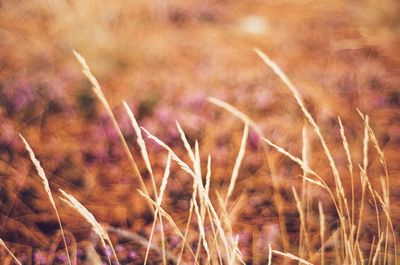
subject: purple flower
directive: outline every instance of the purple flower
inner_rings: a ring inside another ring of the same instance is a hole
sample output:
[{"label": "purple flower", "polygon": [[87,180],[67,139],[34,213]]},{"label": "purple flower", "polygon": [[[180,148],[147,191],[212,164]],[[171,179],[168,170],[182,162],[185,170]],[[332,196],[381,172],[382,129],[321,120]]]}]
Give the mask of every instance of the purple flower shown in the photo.
[{"label": "purple flower", "polygon": [[372,106],[376,107],[377,108],[381,108],[386,106],[387,104],[386,98],[383,96],[378,94],[374,94],[376,95],[373,95],[372,100]]},{"label": "purple flower", "polygon": [[257,150],[259,148],[260,138],[256,132],[252,129],[249,132],[248,140],[249,146],[252,150]]},{"label": "purple flower", "polygon": [[181,101],[183,106],[188,107],[194,110],[198,110],[203,108],[205,104],[206,100],[206,98],[205,94],[201,91],[197,91],[193,93],[184,97]]},{"label": "purple flower", "polygon": [[273,102],[273,98],[269,93],[264,90],[263,90],[259,92],[258,92],[254,98],[256,107],[262,110],[264,110],[270,106]]},{"label": "purple flower", "polygon": [[78,248],[77,251],[77,257],[79,258],[83,256],[84,256],[84,251],[82,249]]},{"label": "purple flower", "polygon": [[128,255],[129,259],[133,260],[137,259],[139,255],[138,254],[136,251],[130,251]]},{"label": "purple flower", "polygon": [[162,106],[156,110],[155,117],[161,124],[167,124],[172,122],[176,119],[174,117],[174,113],[170,108]]},{"label": "purple flower", "polygon": [[170,237],[170,245],[173,247],[177,246],[180,242],[181,240],[181,238],[175,235],[174,235]]},{"label": "purple flower", "polygon": [[105,134],[108,140],[113,142],[118,141],[118,133],[114,127],[111,123],[112,122],[108,122],[104,124],[104,126]]},{"label": "purple flower", "polygon": [[21,80],[17,83],[15,88],[10,88],[11,92],[9,95],[9,99],[15,109],[15,111],[18,111],[24,108],[29,104],[33,102],[36,98],[35,90],[28,82]]},{"label": "purple flower", "polygon": [[90,139],[94,141],[101,141],[105,139],[106,137],[106,135],[103,128],[101,126],[97,125],[95,127],[91,129],[90,134]]},{"label": "purple flower", "polygon": [[122,245],[118,244],[118,246],[117,244],[115,248],[116,252],[123,252],[127,249]]},{"label": "purple flower", "polygon": [[43,251],[36,251],[33,256],[34,262],[34,263],[39,265],[44,264],[46,264],[47,256],[45,252]]},{"label": "purple flower", "polygon": [[64,93],[64,88],[65,86],[61,79],[56,79],[49,82],[47,90],[47,96],[49,100],[55,100],[62,97]]},{"label": "purple flower", "polygon": [[0,136],[0,142],[11,145],[15,142],[15,131],[11,123],[6,120],[2,122],[2,130]]},{"label": "purple flower", "polygon": [[266,231],[267,229],[265,240],[266,238],[266,243],[272,244],[275,240],[277,237],[279,233],[279,228],[278,224],[270,224],[272,225],[268,225]]},{"label": "purple flower", "polygon": [[21,253],[20,257],[19,255],[19,260],[22,262],[27,262],[28,260],[27,254],[25,253]]},{"label": "purple flower", "polygon": [[111,255],[112,257],[112,250],[110,246],[108,246],[105,248],[105,252],[106,256],[110,257]]},{"label": "purple flower", "polygon": [[252,234],[249,232],[242,232],[244,233],[240,234],[239,240],[241,243],[248,244],[250,241],[251,243],[252,238]]},{"label": "purple flower", "polygon": [[64,254],[59,254],[56,256],[56,260],[64,263],[65,262],[68,260],[66,255]]}]

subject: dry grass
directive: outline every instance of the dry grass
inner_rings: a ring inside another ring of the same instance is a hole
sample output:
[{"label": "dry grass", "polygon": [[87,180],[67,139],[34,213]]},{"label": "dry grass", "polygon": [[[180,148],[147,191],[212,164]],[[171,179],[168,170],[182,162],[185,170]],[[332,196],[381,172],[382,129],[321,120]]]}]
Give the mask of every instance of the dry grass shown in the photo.
[{"label": "dry grass", "polygon": [[[104,10],[96,7],[93,17],[86,15],[92,11],[91,4],[72,1],[81,12],[76,14],[85,29],[92,24],[96,33],[91,43],[97,42],[109,55],[102,57],[91,50],[83,37],[69,46],[78,47],[96,67],[91,70],[83,56],[73,51],[90,85],[89,96],[94,95],[106,115],[103,119],[110,123],[117,140],[105,148],[106,152],[121,148],[123,153],[115,164],[97,164],[97,168],[75,168],[77,163],[65,166],[68,176],[82,175],[86,186],[80,190],[69,183],[67,178],[54,178],[55,184],[73,192],[91,211],[84,206],[73,196],[60,189],[63,200],[89,223],[105,249],[112,248],[114,262],[108,255],[108,263],[124,263],[122,255],[113,248],[127,236],[140,243],[138,263],[189,264],[292,264],[398,264],[397,237],[398,220],[394,190],[392,164],[396,163],[396,154],[380,142],[386,129],[379,120],[387,112],[358,111],[361,118],[341,108],[344,101],[333,99],[321,88],[311,82],[322,71],[308,72],[298,68],[311,68],[308,62],[319,56],[329,58],[312,66],[325,69],[327,73],[340,76],[352,66],[341,69],[343,59],[328,57],[332,48],[348,55],[348,50],[359,51],[358,36],[348,42],[335,39],[324,49],[309,45],[284,47],[281,54],[279,47],[293,38],[297,44],[304,42],[302,34],[297,32],[299,15],[310,19],[318,13],[318,22],[325,28],[338,19],[338,25],[349,23],[339,19],[344,14],[332,12],[331,17],[324,18],[320,4],[297,2],[294,11],[280,13],[286,4],[275,5],[267,15],[267,34],[260,36],[235,31],[233,14],[244,5],[231,2],[232,14],[222,11],[215,12],[190,1],[178,8],[166,1],[149,4],[144,1],[122,4],[104,3]],[[260,41],[267,41],[266,47],[278,47],[268,51],[288,72],[284,72],[274,60],[257,48],[256,53],[282,82],[289,90],[271,89],[275,84],[267,71],[256,65],[248,48]],[[21,136],[56,214],[68,258],[75,253],[69,253],[60,216],[45,173],[26,140]],[[49,36],[59,36],[58,31],[72,39],[73,35],[61,27],[74,21],[61,10],[68,7],[67,2],[54,4],[58,24],[51,27]],[[206,87],[204,94],[213,105],[228,111],[229,116],[210,105],[187,100],[173,101],[180,95],[191,95],[199,87]],[[57,152],[79,150],[79,144],[96,145],[83,138],[74,142],[66,141],[49,149],[57,156]],[[96,120],[83,120],[67,133],[77,135],[92,130]],[[117,55],[107,42],[121,45],[126,36],[126,43],[145,39],[135,46],[123,46]],[[64,214],[62,219],[69,229],[79,230],[78,220]],[[51,122],[42,121],[43,134],[50,143],[56,131],[47,138],[46,127]],[[153,106],[168,101],[175,104],[159,111]],[[295,30],[278,32],[277,25],[291,25]],[[357,76],[357,86],[366,86],[368,78]],[[133,173],[136,182],[131,186],[123,178]],[[324,76],[325,86],[333,85],[338,80]],[[125,229],[102,225],[108,222],[129,227]],[[10,258],[21,264],[0,239]],[[184,36],[174,33],[174,27],[185,29]],[[57,163],[49,163],[49,172],[56,172]],[[291,106],[287,93],[292,95],[297,105]],[[28,139],[36,131],[23,130]],[[83,238],[90,237],[80,230],[77,234]],[[62,128],[63,119],[58,119],[56,124]],[[119,30],[127,25],[134,25],[128,30]],[[8,211],[7,218],[13,216],[12,207]],[[339,5],[328,0],[330,8]],[[349,30],[342,34],[353,36],[353,31]],[[146,235],[146,240],[138,235],[137,231]],[[76,36],[86,36],[83,29]],[[311,37],[326,39],[316,33]],[[371,70],[382,69],[380,63]],[[71,258],[68,263],[75,264],[76,258]],[[398,87],[392,79],[389,86]],[[303,15],[303,6],[310,6]],[[299,120],[293,113],[303,115]],[[138,18],[132,24],[130,17]],[[257,4],[252,12],[263,5]],[[359,89],[360,98],[365,90]],[[381,8],[387,10],[386,1]],[[215,21],[222,24],[214,28]],[[84,158],[72,155],[75,160]],[[236,42],[241,37],[247,41]],[[47,218],[38,214],[37,219]],[[21,32],[27,27],[21,24]]]},{"label": "dry grass", "polygon": [[313,264],[309,262],[292,254],[288,253],[281,252],[276,250],[272,250],[271,252],[275,254],[283,256],[289,258],[289,259],[297,261],[302,264],[312,265]]},{"label": "dry grass", "polygon": [[[396,236],[391,224],[391,217],[388,210],[390,203],[385,203],[380,199],[383,209],[385,209],[386,226],[385,231],[392,230],[393,258],[395,259],[388,261],[389,255],[387,246],[389,239],[388,233],[381,233],[380,220],[379,212],[375,197],[381,197],[377,191],[372,187],[367,174],[368,160],[368,152],[369,136],[374,135],[372,130],[369,125],[368,117],[360,114],[365,122],[364,131],[363,156],[362,166],[360,166],[361,188],[361,198],[359,206],[358,223],[354,222],[356,216],[354,203],[355,199],[354,188],[354,183],[352,175],[353,168],[348,145],[340,119],[339,120],[344,148],[349,162],[348,166],[351,177],[351,203],[351,213],[348,206],[348,200],[342,184],[338,168],[337,168],[331,152],[323,136],[319,127],[305,106],[299,91],[277,64],[261,51],[256,49],[256,52],[263,60],[280,78],[292,93],[304,115],[313,128],[320,141],[330,165],[335,183],[336,195],[321,177],[314,171],[308,167],[308,162],[294,156],[281,147],[264,138],[267,143],[281,153],[300,165],[305,172],[317,177],[318,180],[309,179],[306,175],[303,175],[303,179],[324,188],[329,194],[336,208],[340,224],[340,245],[337,247],[342,250],[337,254],[337,259],[346,264],[354,264],[364,262],[363,251],[359,239],[359,235],[362,228],[363,210],[367,186],[373,200],[375,208],[376,214],[378,237],[378,244],[376,248],[371,248],[369,256],[373,255],[372,263],[375,264],[381,250],[381,244],[385,239],[385,252],[383,256],[383,263],[390,262],[397,264],[396,243]],[[256,124],[252,119],[229,104],[210,97],[210,102],[227,110],[247,124]],[[305,215],[302,204],[294,188],[293,192],[300,217],[301,226],[300,231],[304,231],[305,240],[307,243]],[[381,163],[387,177],[387,170],[384,157],[375,138],[374,145],[380,157]],[[324,239],[324,219],[321,206],[320,211],[321,239]],[[386,195],[389,191],[388,178],[382,181],[382,193]],[[298,260],[299,258],[291,254],[279,252]],[[259,131],[258,127],[255,125],[254,130]],[[324,262],[323,253],[320,261]]]},{"label": "dry grass", "polygon": [[44,188],[47,194],[53,208],[56,214],[58,222],[63,239],[67,256],[68,261],[70,265],[72,265],[71,259],[69,254],[68,247],[64,231],[58,211],[51,191],[50,188],[48,180],[44,171],[38,159],[36,158],[34,153],[32,149],[24,137],[20,134],[20,138],[21,138],[30,156],[30,158],[36,169],[40,178],[41,178]]},{"label": "dry grass", "polygon": [[4,241],[1,238],[0,240],[0,244],[7,252],[14,260],[18,265],[22,265],[22,264],[18,259],[11,251],[6,245]]},{"label": "dry grass", "polygon": [[89,80],[93,86],[93,90],[97,97],[100,101],[106,110],[111,120],[120,140],[126,154],[133,168],[135,174],[137,178],[139,184],[142,190],[146,193],[148,193],[147,189],[140,172],[137,166],[134,158],[130,150],[121,130],[115,118],[111,108],[97,80],[93,75],[90,70],[89,66],[87,64],[85,59],[77,52],[73,51],[75,56],[79,62],[82,66],[83,70],[82,71]]},{"label": "dry grass", "polygon": [[[114,249],[113,245],[109,236],[106,230],[96,219],[91,212],[84,207],[73,195],[67,193],[61,189],[60,190],[59,190],[63,196],[59,198],[64,201],[69,206],[74,209],[92,226],[92,230],[100,237],[102,244],[106,252],[107,252],[107,243],[110,246],[114,256],[117,262],[118,265],[119,263],[118,258]],[[108,258],[109,260],[109,264],[111,265],[111,261],[109,256]]]},{"label": "dry grass", "polygon": [[[332,171],[335,187],[331,188],[325,179],[312,169],[308,160],[312,155],[309,150],[307,128],[303,127],[303,141],[302,158],[298,158],[265,137],[256,122],[230,104],[215,98],[209,98],[210,102],[225,109],[244,122],[244,129],[237,158],[234,164],[228,188],[224,200],[219,191],[215,193],[218,199],[219,208],[212,201],[210,192],[212,175],[210,155],[207,160],[206,172],[203,176],[199,142],[195,141],[194,152],[181,125],[176,121],[177,130],[192,165],[191,167],[173,151],[171,147],[145,129],[140,127],[127,103],[122,102],[136,135],[139,148],[147,171],[149,172],[154,193],[154,200],[150,196],[131,152],[96,79],[91,73],[83,57],[75,52],[76,56],[84,68],[84,72],[94,86],[94,91],[112,119],[124,148],[141,184],[140,193],[154,211],[154,218],[144,260],[145,265],[148,260],[157,222],[161,224],[161,252],[163,263],[167,264],[168,243],[166,245],[163,221],[164,218],[183,242],[176,263],[182,263],[185,249],[189,250],[194,264],[230,264],[245,263],[239,247],[239,235],[234,237],[228,204],[234,193],[241,165],[245,157],[245,151],[250,127],[256,131],[268,145],[295,162],[303,169],[302,180],[302,192],[300,197],[294,187],[292,187],[293,194],[300,221],[300,237],[298,249],[299,256],[286,252],[269,249],[268,264],[272,263],[272,253],[305,264],[313,264],[309,260],[317,261],[315,257],[320,256],[318,263],[325,264],[325,252],[327,241],[326,219],[322,203],[318,202],[320,246],[316,249],[311,243],[308,224],[315,217],[310,213],[313,196],[308,191],[310,183],[327,191],[336,209],[340,225],[338,241],[334,239],[337,252],[337,262],[348,264],[356,264],[364,262],[364,250],[359,239],[362,228],[363,210],[368,191],[375,205],[378,234],[376,246],[371,247],[369,257],[371,264],[396,262],[389,251],[396,248],[396,236],[391,219],[386,161],[370,126],[368,117],[360,113],[365,123],[362,162],[360,166],[361,200],[355,200],[355,192],[353,172],[353,160],[350,154],[350,148],[344,131],[344,127],[339,117],[340,134],[348,163],[348,170],[351,177],[351,191],[349,196],[344,190],[340,174],[332,154],[318,125],[304,104],[299,91],[279,67],[261,51],[255,50],[258,54],[284,82],[292,93],[306,118],[313,128],[321,144]],[[175,161],[184,172],[193,178],[193,189],[187,222],[184,233],[172,217],[162,206],[164,195],[168,187],[168,181],[170,174],[171,160]],[[104,248],[111,247],[115,260],[119,263],[117,255],[107,231],[96,219],[76,198],[60,189],[62,195],[61,199],[74,209],[91,224],[93,230],[100,238]],[[168,155],[164,172],[158,193],[150,158],[142,134],[142,129],[148,137],[167,151]],[[381,180],[382,194],[375,190],[368,178],[368,145],[371,140],[379,155],[386,177]],[[57,216],[62,233],[62,226],[54,200],[44,171],[26,140],[21,136],[40,177]],[[190,223],[195,218],[197,222],[198,241],[196,250],[189,241],[189,234],[193,232]],[[380,223],[378,200],[386,219],[386,225]],[[392,241],[389,240],[389,229],[392,233]],[[207,234],[206,229],[211,229],[213,233]],[[63,233],[64,243],[67,248],[65,237]],[[112,260],[108,256],[110,265]],[[359,209],[358,215],[354,212]],[[331,237],[336,237],[334,232]]]},{"label": "dry grass", "polygon": [[321,248],[321,264],[325,264],[325,226],[325,216],[323,211],[323,207],[321,202],[319,202],[318,206],[319,206],[320,224],[320,230]]},{"label": "dry grass", "polygon": [[[241,163],[245,156],[245,148],[250,126],[263,137],[260,129],[255,122],[246,115],[229,104],[214,98],[209,98],[210,102],[227,110],[244,122],[245,126],[239,152],[234,167],[224,203],[220,203],[222,214],[218,214],[212,203],[209,195],[211,175],[210,164],[212,158],[208,158],[206,184],[202,181],[200,154],[198,142],[195,143],[194,153],[180,124],[177,121],[177,130],[192,163],[193,168],[187,164],[167,145],[151,133],[144,129],[149,138],[153,140],[165,149],[168,153],[167,165],[162,182],[159,195],[155,192],[156,199],[152,200],[147,193],[140,192],[156,209],[155,216],[159,216],[162,224],[162,216],[167,219],[169,223],[184,242],[178,260],[180,262],[184,249],[184,244],[188,247],[194,258],[195,264],[200,262],[201,245],[205,254],[205,263],[209,264],[213,260],[223,263],[234,264],[243,260],[238,247],[238,237],[233,238],[231,225],[227,215],[227,204],[234,191]],[[386,230],[392,229],[394,247],[395,245],[395,235],[391,222],[388,200],[384,201],[376,190],[372,187],[367,175],[369,135],[374,133],[369,127],[368,118],[363,116],[365,123],[362,166],[360,166],[361,186],[361,199],[357,225],[355,221],[356,217],[355,210],[356,206],[355,197],[352,160],[349,147],[342,122],[339,117],[340,132],[344,149],[348,162],[348,168],[351,178],[351,203],[349,208],[347,195],[344,190],[339,171],[334,160],[333,156],[319,127],[310,113],[305,106],[298,90],[280,68],[267,56],[259,50],[255,50],[258,54],[273,70],[289,88],[306,118],[310,123],[319,139],[330,165],[335,185],[335,193],[322,177],[310,168],[308,161],[308,144],[307,131],[303,129],[303,146],[302,159],[296,157],[281,147],[264,138],[265,142],[300,165],[303,170],[303,187],[301,201],[294,187],[293,193],[300,218],[300,236],[299,257],[289,253],[273,250],[271,252],[305,264],[312,264],[305,259],[311,259],[314,255],[307,229],[307,223],[311,217],[308,212],[311,199],[306,193],[307,183],[315,184],[328,192],[336,208],[340,224],[340,244],[336,248],[340,249],[336,257],[345,263],[354,264],[364,261],[359,236],[362,226],[363,209],[367,188],[374,202],[379,233],[377,247],[371,249],[372,264],[376,263],[381,256],[382,243],[385,242],[384,264],[388,256],[388,234],[381,233],[379,212],[375,198],[378,197],[384,210],[387,221]],[[161,206],[168,179],[171,159],[177,162],[184,171],[193,177],[193,192],[187,225],[184,233],[182,233],[173,219]],[[128,106],[124,103],[125,108],[131,120],[146,167],[152,177],[153,187],[156,191],[150,160],[137,122]],[[320,264],[325,264],[325,217],[322,204],[319,202],[320,246]],[[197,251],[192,250],[190,245],[187,241],[190,221],[193,210],[197,221],[197,225],[199,236]],[[145,258],[146,263],[156,223],[155,217],[152,228]],[[209,238],[206,234],[207,214],[214,235]],[[386,172],[384,157],[375,138],[374,144],[381,158],[381,162]],[[382,182],[384,197],[388,198],[387,183]],[[163,260],[166,262],[164,249]],[[316,178],[309,178],[308,174]],[[213,253],[218,256],[213,257]]]}]

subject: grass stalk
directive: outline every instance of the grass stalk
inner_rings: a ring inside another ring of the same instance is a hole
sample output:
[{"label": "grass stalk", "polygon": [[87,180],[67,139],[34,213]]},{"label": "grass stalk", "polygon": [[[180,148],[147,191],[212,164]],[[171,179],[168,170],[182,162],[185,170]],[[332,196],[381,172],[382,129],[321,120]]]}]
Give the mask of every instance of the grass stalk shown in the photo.
[{"label": "grass stalk", "polygon": [[64,196],[59,198],[64,201],[70,207],[75,210],[92,226],[92,230],[100,237],[102,243],[108,258],[110,257],[107,253],[107,245],[108,243],[112,251],[116,261],[118,265],[120,264],[114,248],[110,238],[106,230],[96,219],[90,211],[85,207],[72,195],[67,193],[63,190],[59,189],[60,193]]},{"label": "grass stalk", "polygon": [[22,265],[22,264],[18,259],[7,246],[5,243],[1,238],[0,240],[0,244],[13,259],[18,265]]},{"label": "grass stalk", "polygon": [[[74,50],[73,52],[75,56],[81,65],[83,74],[88,78],[90,82],[93,86],[93,90],[95,94],[102,104],[110,118],[113,125],[117,133],[123,148],[124,152],[125,152],[132,167],[135,175],[142,191],[148,194],[147,188],[133,156],[118,124],[111,108],[103,92],[99,83],[95,77],[92,73],[83,56]],[[151,206],[151,210],[154,211],[154,210]]]},{"label": "grass stalk", "polygon": [[20,134],[20,138],[21,138],[27,151],[28,151],[30,158],[36,169],[38,174],[42,181],[42,183],[50,201],[53,208],[55,212],[60,229],[65,247],[69,265],[72,265],[71,257],[70,257],[67,243],[62,223],[53,197],[52,194],[46,174],[39,161],[36,157],[34,153],[34,152],[25,138]]}]

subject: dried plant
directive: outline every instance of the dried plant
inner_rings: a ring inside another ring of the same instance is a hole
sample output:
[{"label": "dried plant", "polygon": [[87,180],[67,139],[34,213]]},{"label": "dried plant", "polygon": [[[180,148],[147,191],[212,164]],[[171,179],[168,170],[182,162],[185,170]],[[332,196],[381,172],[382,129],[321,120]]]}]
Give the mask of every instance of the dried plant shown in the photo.
[{"label": "dried plant", "polygon": [[49,183],[43,168],[42,167],[38,159],[36,158],[34,153],[32,149],[24,137],[20,134],[20,138],[21,138],[30,156],[30,158],[36,169],[40,178],[41,178],[44,188],[47,194],[53,208],[56,214],[58,222],[63,239],[68,260],[69,264],[72,265],[68,249],[68,247],[65,235],[60,217],[50,188]]},{"label": "dried plant", "polygon": [[103,246],[107,253],[107,243],[111,247],[112,251],[117,262],[119,264],[118,258],[114,249],[113,245],[109,236],[106,230],[96,219],[91,212],[84,207],[73,195],[67,193],[61,189],[59,189],[59,190],[63,196],[59,198],[64,201],[67,205],[74,209],[91,225],[92,229],[100,238]]},{"label": "dried plant", "polygon": [[22,265],[22,264],[17,258],[6,245],[4,241],[1,238],[0,241],[0,245],[4,247],[4,248],[8,253],[14,260],[18,265]]}]

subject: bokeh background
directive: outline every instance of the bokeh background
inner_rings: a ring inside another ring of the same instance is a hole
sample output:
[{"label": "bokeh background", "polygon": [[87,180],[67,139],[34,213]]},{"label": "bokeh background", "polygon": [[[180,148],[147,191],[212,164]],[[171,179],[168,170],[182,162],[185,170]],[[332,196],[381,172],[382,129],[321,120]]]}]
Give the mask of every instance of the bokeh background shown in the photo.
[{"label": "bokeh background", "polygon": [[[175,119],[180,122],[192,144],[199,139],[203,161],[211,154],[213,161],[212,189],[225,192],[239,147],[243,124],[228,113],[207,102],[207,97],[212,96],[229,102],[256,120],[268,138],[300,156],[302,128],[306,123],[290,92],[252,50],[259,47],[278,63],[299,88],[308,107],[323,130],[340,168],[346,169],[346,158],[341,146],[337,116],[341,117],[346,128],[354,161],[361,161],[362,151],[363,123],[356,109],[370,116],[371,124],[386,155],[390,176],[394,226],[400,228],[399,150],[400,144],[400,2],[387,0],[285,1],[173,0],[132,1],[74,0],[40,0],[24,1],[0,1],[0,236],[17,250],[46,251],[54,245],[58,227],[56,218],[46,195],[18,136],[20,132],[28,139],[46,171],[52,190],[62,188],[74,194],[102,222],[147,237],[152,224],[152,216],[142,198],[136,192],[138,185],[110,120],[91,88],[72,52],[73,48],[83,55],[98,79],[140,167],[149,182],[135,142],[135,135],[122,105],[123,99],[128,102],[140,124],[171,146],[179,154],[187,158],[175,127]],[[297,241],[299,221],[290,187],[301,185],[301,169],[272,149],[265,150],[258,136],[251,130],[245,157],[234,195],[235,202],[232,209],[235,230],[241,235],[240,245],[247,261],[256,264],[266,257],[267,241],[280,248],[291,249],[291,243]],[[164,206],[181,226],[185,224],[190,200],[192,180],[174,164]],[[59,203],[65,228],[73,234],[79,244],[94,241],[89,226],[77,215]],[[328,164],[310,127],[309,132],[311,144],[310,164],[319,172],[329,172]],[[138,246],[130,239],[113,234],[113,239],[121,245],[121,251],[127,251],[126,262],[139,263],[143,257]],[[150,156],[160,181],[167,154],[152,141],[147,141]],[[324,193],[319,188],[312,188],[315,201],[324,200],[330,229],[337,227],[336,216]],[[376,154],[370,149],[370,174],[378,176],[382,173]],[[375,218],[366,213],[364,238],[369,241]],[[282,228],[292,241],[281,239]],[[279,223],[278,210],[285,218],[285,224]],[[348,176],[344,173],[344,184],[349,187]],[[177,240],[170,232],[170,244]],[[379,178],[371,178],[371,183],[379,183]],[[280,206],[274,200],[274,195],[279,196]],[[41,255],[35,254],[37,265]],[[272,190],[272,180],[278,189]],[[327,174],[327,182],[333,183]]]}]

